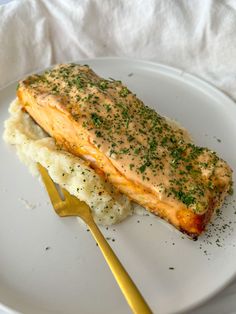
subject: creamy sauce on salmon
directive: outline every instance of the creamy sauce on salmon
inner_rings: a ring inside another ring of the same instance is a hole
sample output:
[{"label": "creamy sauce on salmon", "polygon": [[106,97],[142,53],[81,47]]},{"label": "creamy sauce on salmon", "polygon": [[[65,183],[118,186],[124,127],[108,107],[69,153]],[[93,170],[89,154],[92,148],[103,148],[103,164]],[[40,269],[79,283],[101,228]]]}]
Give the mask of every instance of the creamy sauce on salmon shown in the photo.
[{"label": "creamy sauce on salmon", "polygon": [[[206,148],[198,147],[192,144],[187,134],[182,128],[174,127],[167,120],[152,109],[148,107],[140,100],[125,86],[120,81],[103,79],[98,76],[88,67],[74,64],[60,65],[42,75],[35,75],[20,83],[29,87],[33,95],[41,105],[50,103],[66,115],[71,115],[79,126],[77,130],[80,141],[79,151],[83,153],[83,158],[90,160],[92,167],[94,160],[93,155],[87,148],[87,139],[100,152],[106,156],[112,164],[124,177],[138,185],[142,185],[147,192],[154,193],[164,202],[173,203],[190,208],[194,213],[203,214],[208,210],[210,200],[215,199],[220,203],[225,186],[231,186],[231,171],[227,164],[216,155],[216,153]],[[104,161],[100,160],[101,169],[105,168]],[[104,175],[109,179],[109,170]]]}]

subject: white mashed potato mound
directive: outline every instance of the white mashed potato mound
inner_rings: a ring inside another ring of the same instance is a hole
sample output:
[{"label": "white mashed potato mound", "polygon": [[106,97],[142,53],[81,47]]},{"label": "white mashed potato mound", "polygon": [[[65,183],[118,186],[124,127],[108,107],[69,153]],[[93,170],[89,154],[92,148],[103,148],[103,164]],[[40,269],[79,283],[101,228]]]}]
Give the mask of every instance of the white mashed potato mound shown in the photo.
[{"label": "white mashed potato mound", "polygon": [[117,223],[123,220],[129,215],[133,213],[133,206],[131,201],[124,195],[120,193],[113,187],[107,183],[92,169],[80,158],[62,150],[58,149],[53,138],[48,136],[33,120],[28,114],[21,110],[21,106],[16,98],[11,104],[9,109],[10,117],[5,123],[5,129],[3,137],[6,142],[15,146],[20,160],[29,167],[32,174],[38,175],[36,163],[42,164],[48,171],[53,181],[66,189],[81,200],[86,202],[90,207],[96,223],[103,225],[109,225]]}]

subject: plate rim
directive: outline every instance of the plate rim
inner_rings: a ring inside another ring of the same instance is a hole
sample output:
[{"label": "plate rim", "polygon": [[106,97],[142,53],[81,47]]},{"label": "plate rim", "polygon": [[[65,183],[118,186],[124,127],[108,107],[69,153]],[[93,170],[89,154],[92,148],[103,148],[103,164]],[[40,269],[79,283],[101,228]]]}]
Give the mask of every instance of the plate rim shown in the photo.
[{"label": "plate rim", "polygon": [[[236,107],[236,101],[224,92],[206,80],[198,76],[176,67],[153,61],[142,59],[131,58],[125,57],[107,56],[103,56],[103,57],[85,58],[68,61],[65,61],[65,63],[69,63],[73,62],[78,63],[94,62],[107,61],[122,62],[126,63],[126,62],[144,66],[143,70],[150,71],[152,66],[154,72],[157,72],[173,78],[179,81],[182,81],[185,85],[189,85],[194,88],[199,90],[201,92],[206,94],[210,97],[217,98],[217,101],[224,101],[224,106],[231,106],[235,111]],[[232,275],[226,278],[223,284],[217,287],[209,293],[204,297],[199,300],[192,303],[184,309],[172,312],[174,314],[186,313],[191,310],[195,309],[200,306],[201,306],[214,297],[223,290],[231,283],[236,279],[236,266]],[[21,314],[17,310],[6,305],[0,301],[0,309],[12,314]],[[12,87],[21,79],[17,79],[8,83],[0,88],[0,95],[7,89]],[[54,66],[59,63],[55,63],[55,64],[41,68],[26,74],[20,77],[25,77],[34,73],[39,73],[48,69]]]}]

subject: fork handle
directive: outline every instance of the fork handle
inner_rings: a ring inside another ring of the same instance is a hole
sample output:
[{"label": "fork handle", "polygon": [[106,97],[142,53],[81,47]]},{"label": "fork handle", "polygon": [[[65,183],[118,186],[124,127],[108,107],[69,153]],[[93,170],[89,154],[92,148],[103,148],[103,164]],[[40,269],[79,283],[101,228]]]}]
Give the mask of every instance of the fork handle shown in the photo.
[{"label": "fork handle", "polygon": [[115,254],[110,246],[93,220],[86,221],[86,222],[91,232],[102,252],[106,261],[110,268],[124,296],[130,307],[135,314],[151,314],[152,312],[143,297],[134,283]]}]

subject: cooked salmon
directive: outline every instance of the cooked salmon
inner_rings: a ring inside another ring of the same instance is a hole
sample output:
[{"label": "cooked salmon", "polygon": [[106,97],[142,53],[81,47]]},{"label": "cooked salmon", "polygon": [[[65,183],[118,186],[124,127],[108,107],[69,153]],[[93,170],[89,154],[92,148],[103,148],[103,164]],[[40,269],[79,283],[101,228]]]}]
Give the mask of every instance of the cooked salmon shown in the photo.
[{"label": "cooked salmon", "polygon": [[186,131],[147,106],[119,81],[111,79],[104,79],[95,74],[89,67],[76,64],[61,64],[42,74],[30,76],[19,83],[17,94],[21,105],[40,126],[55,139],[59,147],[88,161],[91,168],[111,183],[120,191],[151,212],[166,220],[180,230],[195,238],[203,232],[215,209],[220,207],[232,184],[232,171],[225,161],[218,157],[216,153],[207,148],[199,147],[192,143]]}]

